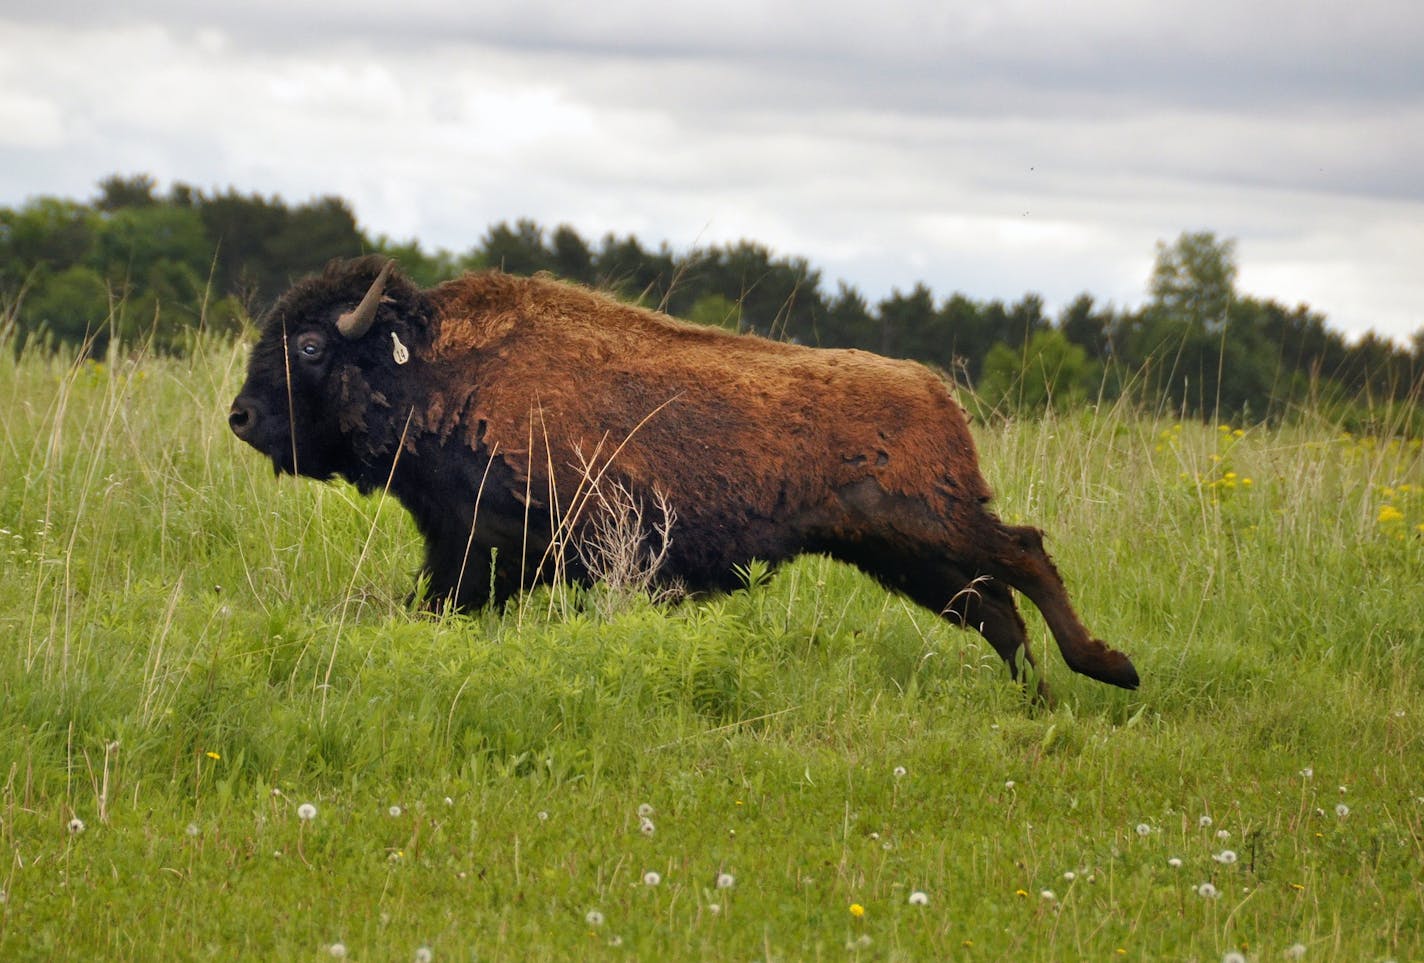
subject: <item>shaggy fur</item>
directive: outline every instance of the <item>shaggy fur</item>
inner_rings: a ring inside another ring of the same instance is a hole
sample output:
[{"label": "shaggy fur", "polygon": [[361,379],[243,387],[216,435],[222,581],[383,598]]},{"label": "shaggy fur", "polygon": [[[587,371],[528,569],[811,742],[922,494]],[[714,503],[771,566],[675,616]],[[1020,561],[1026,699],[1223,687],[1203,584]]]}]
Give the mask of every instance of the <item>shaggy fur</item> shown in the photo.
[{"label": "shaggy fur", "polygon": [[[562,550],[578,539],[605,486],[617,482],[646,505],[661,494],[677,513],[659,576],[697,590],[732,587],[735,566],[818,551],[845,560],[932,610],[980,631],[1019,676],[1018,652],[1032,666],[1025,629],[1008,588],[1024,593],[1042,612],[1071,668],[1115,685],[1135,688],[1139,679],[1128,658],[1092,638],[1077,619],[1036,528],[1004,526],[985,506],[989,498],[965,415],[942,381],[922,366],[852,350],[818,350],[693,326],[563,282],[475,273],[423,291],[395,272],[371,332],[353,342],[335,331],[335,318],[360,300],[384,262],[368,258],[335,263],[292,289],[271,311],[231,414],[232,429],[284,471],[320,478],[342,475],[366,492],[386,486],[408,507],[426,540],[431,602],[466,608],[502,601],[524,587],[563,573],[582,578],[575,553]],[[408,365],[395,364],[392,334],[411,351]]]}]

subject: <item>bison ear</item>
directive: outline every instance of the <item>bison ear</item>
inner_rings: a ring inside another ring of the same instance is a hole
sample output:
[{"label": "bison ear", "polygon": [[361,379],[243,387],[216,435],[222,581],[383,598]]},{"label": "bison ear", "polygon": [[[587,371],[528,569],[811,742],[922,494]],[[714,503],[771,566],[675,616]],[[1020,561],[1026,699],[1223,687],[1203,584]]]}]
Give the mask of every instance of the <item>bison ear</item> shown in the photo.
[{"label": "bison ear", "polygon": [[347,339],[358,339],[364,336],[374,324],[385,286],[395,262],[388,259],[376,278],[356,308],[339,316],[337,322],[338,331]]}]

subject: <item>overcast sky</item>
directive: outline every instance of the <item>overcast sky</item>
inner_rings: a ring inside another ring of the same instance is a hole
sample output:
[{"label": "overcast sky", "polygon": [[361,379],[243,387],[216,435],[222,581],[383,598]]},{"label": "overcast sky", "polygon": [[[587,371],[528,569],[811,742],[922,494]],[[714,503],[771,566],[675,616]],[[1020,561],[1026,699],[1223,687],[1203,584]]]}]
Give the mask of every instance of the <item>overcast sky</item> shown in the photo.
[{"label": "overcast sky", "polygon": [[332,192],[348,199],[366,231],[464,252],[496,221],[530,216],[548,227],[569,222],[591,241],[613,231],[677,249],[749,237],[820,267],[828,293],[841,278],[875,299],[923,280],[937,293],[1014,300],[1033,290],[1057,308],[1082,291],[1122,307],[1141,303],[1156,243],[1195,229],[1237,239],[1240,291],[1319,309],[1343,332],[1375,330],[1402,339],[1424,326],[1424,6],[1415,0],[1146,2],[1105,0],[1085,6],[1054,0],[706,3],[688,7],[623,2],[486,4],[440,0],[205,3],[0,0],[0,205],[16,205],[40,193],[88,199],[108,173],[151,173],[161,182],[277,194],[294,203]]}]

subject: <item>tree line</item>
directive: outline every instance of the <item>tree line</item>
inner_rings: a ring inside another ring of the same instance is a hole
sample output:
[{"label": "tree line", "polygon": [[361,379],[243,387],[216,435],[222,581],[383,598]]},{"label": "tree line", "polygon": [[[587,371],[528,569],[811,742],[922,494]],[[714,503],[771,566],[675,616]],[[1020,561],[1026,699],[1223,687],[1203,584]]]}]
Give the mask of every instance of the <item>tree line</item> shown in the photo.
[{"label": "tree line", "polygon": [[923,361],[970,385],[984,407],[1025,412],[1128,397],[1136,403],[1203,417],[1270,419],[1324,404],[1345,410],[1420,409],[1424,382],[1424,327],[1407,348],[1371,333],[1352,343],[1307,305],[1293,307],[1237,292],[1234,242],[1202,231],[1159,243],[1143,306],[1124,310],[1082,294],[1050,318],[1040,297],[1030,292],[1015,302],[973,299],[959,292],[940,299],[923,283],[872,303],[852,285],[838,281],[833,292],[805,258],[779,256],[762,244],[747,240],[676,253],[665,243],[651,249],[633,236],[606,235],[595,245],[565,224],[550,231],[530,219],[494,224],[469,251],[459,254],[365,234],[345,200],[328,195],[299,204],[234,190],[206,192],[179,182],[160,195],[153,177],[114,175],[100,182],[98,195],[86,202],[44,196],[0,211],[0,308],[18,333],[17,345],[42,339],[103,352],[113,338],[167,352],[184,352],[199,329],[239,332],[294,280],[323,266],[329,259],[375,251],[389,254],[420,284],[430,285],[468,270],[496,268],[515,274],[552,273],[691,320],[817,346],[858,348]]}]

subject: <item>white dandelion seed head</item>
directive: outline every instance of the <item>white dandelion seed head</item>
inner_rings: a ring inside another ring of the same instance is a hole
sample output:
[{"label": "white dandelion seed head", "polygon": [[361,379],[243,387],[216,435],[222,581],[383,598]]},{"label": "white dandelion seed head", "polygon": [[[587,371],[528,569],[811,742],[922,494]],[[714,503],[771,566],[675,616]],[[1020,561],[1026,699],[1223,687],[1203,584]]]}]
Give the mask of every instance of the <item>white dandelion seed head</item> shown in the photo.
[{"label": "white dandelion seed head", "polygon": [[906,775],[907,771],[905,767],[901,765],[897,765],[893,770],[894,777],[898,779],[903,777]]},{"label": "white dandelion seed head", "polygon": [[723,872],[718,874],[715,885],[717,889],[728,889],[733,887],[735,883],[735,879],[732,874]]},{"label": "white dandelion seed head", "polygon": [[598,909],[590,909],[585,916],[585,920],[588,925],[594,927],[602,926],[604,922],[604,916]]},{"label": "white dandelion seed head", "polygon": [[428,946],[421,946],[416,949],[413,958],[415,963],[432,963],[433,959],[433,952]]},{"label": "white dandelion seed head", "polygon": [[446,796],[444,799],[444,803],[447,807],[451,807],[454,805],[454,801],[452,797]]},{"label": "white dandelion seed head", "polygon": [[536,813],[536,817],[539,821],[543,822],[549,820],[549,812],[541,810]]},{"label": "white dandelion seed head", "polygon": [[1006,790],[1011,790],[1015,788],[1016,784],[1014,780],[1006,780],[1004,784]]},{"label": "white dandelion seed head", "polygon": [[300,819],[307,822],[314,820],[317,814],[317,809],[315,805],[311,803],[303,803],[298,808],[297,813]]},{"label": "white dandelion seed head", "polygon": [[1057,899],[1056,895],[1053,890],[1045,889],[1040,892],[1041,899],[1052,902]]},{"label": "white dandelion seed head", "polygon": [[607,942],[607,945],[613,948],[621,947],[623,942],[621,937],[615,934],[610,937]]},{"label": "white dandelion seed head", "polygon": [[1347,804],[1341,803],[1335,807],[1335,812],[1337,816],[1343,818],[1349,815],[1350,809]]},{"label": "white dandelion seed head", "polygon": [[1339,794],[1346,794],[1348,791],[1348,787],[1344,785],[1340,785],[1338,788]]},{"label": "white dandelion seed head", "polygon": [[1231,834],[1228,830],[1223,829],[1217,831],[1216,836],[1218,840],[1224,841],[1230,838]]},{"label": "white dandelion seed head", "polygon": [[1136,833],[1141,837],[1147,837],[1152,831],[1152,827],[1146,823],[1139,823],[1136,827]]},{"label": "white dandelion seed head", "polygon": [[1229,951],[1222,957],[1222,963],[1246,963],[1246,958],[1242,953],[1235,951]]},{"label": "white dandelion seed head", "polygon": [[72,835],[77,835],[81,834],[85,831],[86,826],[82,819],[75,817],[67,822],[67,830]]},{"label": "white dandelion seed head", "polygon": [[1235,863],[1237,860],[1237,855],[1234,850],[1226,849],[1211,857],[1217,862],[1228,865]]},{"label": "white dandelion seed head", "polygon": [[329,955],[335,958],[345,958],[347,955],[347,948],[343,942],[337,942],[332,944],[327,948]]},{"label": "white dandelion seed head", "polygon": [[1210,899],[1215,899],[1219,897],[1219,892],[1215,886],[1209,882],[1205,882],[1196,887],[1196,891],[1201,898]]},{"label": "white dandelion seed head", "polygon": [[719,914],[721,910],[721,905],[717,903],[708,903],[707,908],[711,914],[715,915]]},{"label": "white dandelion seed head", "polygon": [[1313,768],[1309,767],[1305,767],[1298,772],[1300,776],[1305,779],[1309,779],[1313,778]]},{"label": "white dandelion seed head", "polygon": [[652,820],[646,817],[641,817],[639,830],[643,835],[651,837],[655,832],[655,826]]},{"label": "white dandelion seed head", "polygon": [[1076,873],[1071,870],[1064,872],[1063,877],[1064,880],[1070,882],[1074,881],[1076,878]]},{"label": "white dandelion seed head", "polygon": [[1183,861],[1179,858],[1173,857],[1168,859],[1168,865],[1173,868],[1181,868]]},{"label": "white dandelion seed head", "polygon": [[929,899],[926,893],[919,890],[912,891],[908,898],[909,905],[923,906],[929,904]]},{"label": "white dandelion seed head", "polygon": [[402,808],[398,805],[391,805],[388,810],[389,815],[393,818],[401,816],[402,812]]},{"label": "white dandelion seed head", "polygon": [[654,808],[651,804],[644,802],[637,807],[637,813],[640,818],[650,818],[655,812]]},{"label": "white dandelion seed head", "polygon": [[274,786],[271,791],[271,795],[275,798],[279,798],[283,796],[283,794],[280,788]]},{"label": "white dandelion seed head", "polygon": [[1208,815],[1203,815],[1199,817],[1198,824],[1200,828],[1210,828],[1213,824],[1213,819]]},{"label": "white dandelion seed head", "polygon": [[1288,959],[1299,959],[1304,957],[1307,949],[1304,944],[1296,943],[1288,947],[1284,952],[1284,956]]},{"label": "white dandelion seed head", "polygon": [[662,879],[659,873],[655,871],[646,871],[643,876],[643,883],[649,887],[656,887],[661,883]]}]

